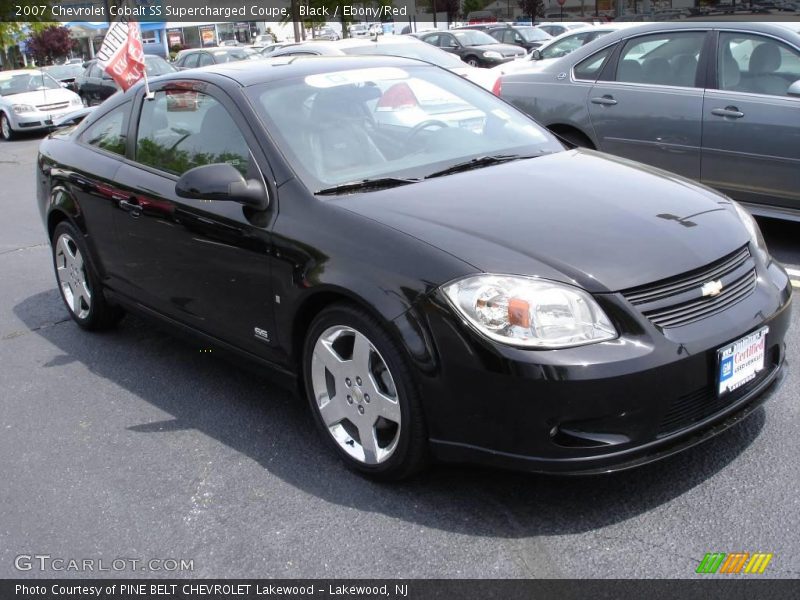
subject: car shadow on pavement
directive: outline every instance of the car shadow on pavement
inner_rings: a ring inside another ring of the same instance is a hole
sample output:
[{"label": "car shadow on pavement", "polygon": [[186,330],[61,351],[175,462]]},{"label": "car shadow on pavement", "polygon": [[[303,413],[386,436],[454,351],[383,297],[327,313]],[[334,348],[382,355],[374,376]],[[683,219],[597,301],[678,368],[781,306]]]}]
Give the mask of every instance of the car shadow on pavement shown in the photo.
[{"label": "car shadow on pavement", "polygon": [[630,471],[595,477],[561,477],[508,472],[460,466],[438,466],[407,482],[379,485],[351,472],[326,448],[303,401],[258,374],[202,350],[198,344],[173,335],[152,322],[130,315],[114,331],[100,334],[87,333],[68,321],[56,289],[29,297],[14,307],[14,312],[32,332],[54,345],[62,354],[39,366],[31,365],[31,377],[46,377],[45,369],[78,361],[95,376],[108,380],[172,416],[167,420],[132,425],[126,429],[134,434],[161,435],[188,429],[195,429],[259,463],[268,472],[295,487],[331,503],[378,513],[427,527],[476,536],[522,537],[581,533],[630,519],[676,498],[709,479],[736,459],[758,436],[765,422],[765,409],[759,409],[743,423],[709,441],[673,457]]}]

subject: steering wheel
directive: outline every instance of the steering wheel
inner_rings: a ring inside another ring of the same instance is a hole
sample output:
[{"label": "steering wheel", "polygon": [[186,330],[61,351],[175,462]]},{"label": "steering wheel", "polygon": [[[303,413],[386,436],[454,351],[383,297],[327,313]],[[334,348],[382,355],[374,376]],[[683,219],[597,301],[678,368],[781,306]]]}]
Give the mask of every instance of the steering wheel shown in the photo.
[{"label": "steering wheel", "polygon": [[421,122],[414,126],[407,135],[406,141],[407,143],[415,140],[418,135],[423,131],[429,128],[435,127],[440,129],[444,128],[448,128],[448,125],[442,121],[433,119],[429,119]]}]

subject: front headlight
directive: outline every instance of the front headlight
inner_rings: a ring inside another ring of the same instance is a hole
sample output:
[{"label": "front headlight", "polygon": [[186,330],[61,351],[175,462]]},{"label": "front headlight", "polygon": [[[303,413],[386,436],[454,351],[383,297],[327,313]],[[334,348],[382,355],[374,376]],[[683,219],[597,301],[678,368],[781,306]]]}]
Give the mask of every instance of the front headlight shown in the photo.
[{"label": "front headlight", "polygon": [[21,114],[26,113],[35,112],[35,107],[30,105],[22,104],[15,104],[11,107],[16,114]]},{"label": "front headlight", "polygon": [[82,106],[82,102],[80,98],[81,97],[76,96],[71,99],[70,104],[70,105],[75,106]]},{"label": "front headlight", "polygon": [[498,52],[494,51],[486,51],[482,54],[485,58],[494,59],[502,59],[502,55]]},{"label": "front headlight", "polygon": [[732,204],[736,211],[738,216],[748,233],[754,246],[765,254],[765,256],[768,256],[768,250],[765,241],[758,225],[753,216],[736,201],[731,200]]},{"label": "front headlight", "polygon": [[451,304],[462,317],[483,335],[498,342],[519,347],[546,349],[576,346],[614,339],[618,334],[609,319],[592,297],[582,289],[553,281],[528,277],[484,274],[468,277],[443,286],[442,290]]}]

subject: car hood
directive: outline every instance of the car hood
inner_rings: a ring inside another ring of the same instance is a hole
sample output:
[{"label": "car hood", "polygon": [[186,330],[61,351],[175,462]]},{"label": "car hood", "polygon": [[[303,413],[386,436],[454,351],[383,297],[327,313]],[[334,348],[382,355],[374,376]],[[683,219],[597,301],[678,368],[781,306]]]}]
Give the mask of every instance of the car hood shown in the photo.
[{"label": "car hood", "polygon": [[451,254],[484,272],[532,275],[574,284],[596,293],[618,291],[674,276],[706,265],[745,245],[750,238],[725,196],[683,178],[641,164],[587,150],[572,150],[446,176],[387,190],[343,196],[333,200],[342,207],[396,229]]},{"label": "car hood", "polygon": [[57,89],[52,89],[27,92],[2,97],[3,102],[9,104],[26,104],[35,106],[52,104],[62,102],[69,102],[78,96],[75,93],[69,90],[62,88]]},{"label": "car hood", "polygon": [[497,44],[491,44],[468,46],[469,48],[484,51],[492,51],[499,52],[503,57],[516,56],[521,54],[525,54],[524,48],[517,46],[499,43]]},{"label": "car hood", "polygon": [[525,72],[537,72],[542,70],[558,59],[553,58],[536,60],[530,60],[527,57],[519,59],[493,67],[489,70],[494,72],[498,75],[504,75],[512,73]]}]

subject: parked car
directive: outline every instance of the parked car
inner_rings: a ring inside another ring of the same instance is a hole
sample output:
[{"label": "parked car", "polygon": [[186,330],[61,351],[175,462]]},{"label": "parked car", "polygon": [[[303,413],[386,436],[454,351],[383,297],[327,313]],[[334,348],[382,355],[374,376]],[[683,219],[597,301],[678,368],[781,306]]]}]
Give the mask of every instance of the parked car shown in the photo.
[{"label": "parked car", "polygon": [[284,47],[294,45],[295,42],[286,41],[282,42],[271,43],[256,49],[263,57],[270,56],[276,51]]},{"label": "parked car", "polygon": [[[75,82],[76,90],[84,106],[92,106],[99,104],[121,89],[107,72],[103,70],[96,60],[91,60],[84,64],[83,72],[76,77]],[[145,55],[145,69],[148,77],[151,78],[177,71],[174,67],[159,56],[151,55]]]},{"label": "parked car", "polygon": [[[276,68],[238,62],[168,75],[153,83],[154,98],[144,103],[141,83],[101,105],[76,128],[52,134],[41,144],[36,169],[38,204],[52,249],[57,288],[73,321],[88,330],[112,327],[126,309],[148,314],[246,360],[254,360],[301,388],[326,445],[348,465],[372,477],[396,480],[422,468],[429,457],[534,470],[600,473],[640,465],[693,446],[744,419],[774,393],[784,375],[792,287],[785,270],[771,258],[753,218],[727,197],[678,176],[590,150],[565,150],[553,135],[511,106],[447,70],[408,59],[365,56],[288,60]],[[483,126],[442,124],[421,110],[412,121],[385,127],[371,117],[381,110],[403,111],[416,87],[469,106],[483,115]],[[306,452],[308,444],[287,444],[283,452]]]},{"label": "parked car", "polygon": [[568,32],[593,26],[592,24],[587,22],[541,22],[535,26],[535,27],[544,31],[554,38]]},{"label": "parked car", "polygon": [[222,47],[237,47],[242,45],[238,40],[234,39],[230,39],[228,40],[224,40],[219,42],[219,46]]},{"label": "parked car", "polygon": [[357,38],[365,38],[370,37],[370,29],[366,24],[360,23],[349,25],[349,29],[348,29],[350,37]]},{"label": "parked car", "polygon": [[67,89],[45,72],[38,70],[18,70],[0,71],[0,137],[6,141],[12,140],[19,132],[40,130],[52,128],[54,119],[81,107],[80,98],[72,91]]},{"label": "parked car", "polygon": [[189,49],[179,52],[173,64],[178,70],[182,70],[244,60],[260,60],[263,56],[251,47],[214,47],[213,48]]},{"label": "parked car", "polygon": [[442,67],[460,75],[490,90],[497,78],[485,70],[469,66],[456,56],[426,43],[412,36],[387,36],[377,40],[351,39],[328,42],[309,41],[287,45],[271,53],[269,57],[296,56],[359,56],[372,55],[395,56],[420,60]]},{"label": "parked car", "polygon": [[325,40],[334,41],[340,39],[339,35],[333,28],[328,26],[325,26],[318,29],[315,34],[315,39],[321,40]]},{"label": "parked car", "polygon": [[572,143],[644,162],[705,183],[745,203],[754,213],[800,219],[800,35],[795,24],[731,22],[722,25],[684,22],[648,24],[610,34],[535,72],[508,75],[501,79],[502,96]]},{"label": "parked car", "polygon": [[628,23],[613,24],[609,23],[592,27],[585,27],[569,31],[550,40],[520,59],[497,66],[492,69],[498,76],[521,71],[537,70],[554,61],[573,52],[583,46],[612,32],[632,26]]},{"label": "parked car", "polygon": [[275,43],[275,38],[270,34],[259,34],[254,38],[253,42],[252,47],[257,50],[264,47]]},{"label": "parked car", "polygon": [[513,26],[500,24],[487,27],[483,31],[503,43],[520,46],[524,48],[528,51],[538,48],[553,38],[552,36],[542,29],[531,26]]},{"label": "parked car", "polygon": [[481,31],[466,29],[460,30],[436,31],[413,34],[423,41],[460,57],[464,62],[473,67],[490,67],[510,61],[525,56],[525,49],[519,46],[500,43],[493,37]]},{"label": "parked car", "polygon": [[42,67],[41,70],[49,75],[61,83],[66,85],[64,86],[72,91],[77,92],[76,78],[83,72],[83,68],[82,64],[73,64],[58,65]]}]

